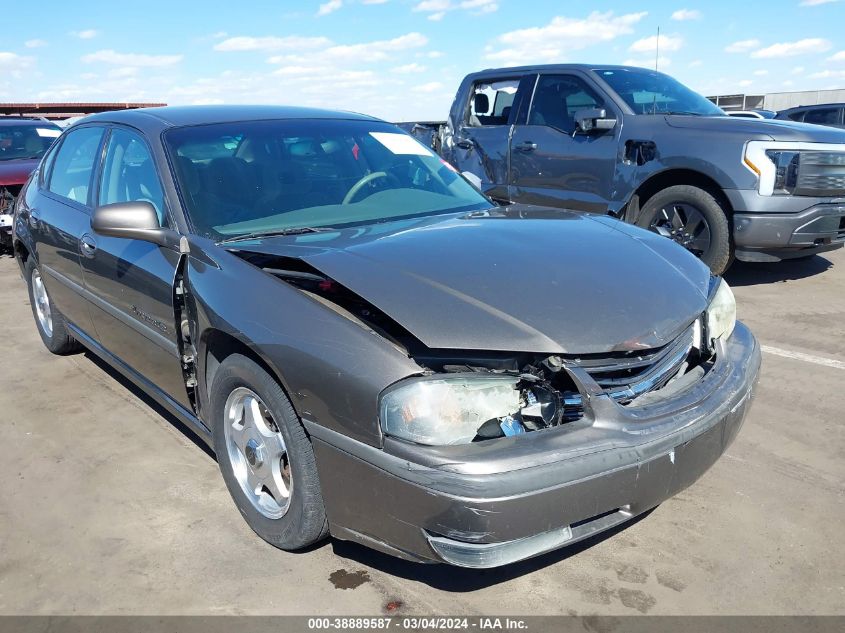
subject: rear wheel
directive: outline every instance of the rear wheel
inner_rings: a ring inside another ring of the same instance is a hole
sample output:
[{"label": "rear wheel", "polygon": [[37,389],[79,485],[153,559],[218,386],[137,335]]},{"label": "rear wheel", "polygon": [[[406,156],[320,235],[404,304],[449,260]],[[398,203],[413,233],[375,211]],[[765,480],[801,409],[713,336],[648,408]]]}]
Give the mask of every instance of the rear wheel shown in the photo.
[{"label": "rear wheel", "polygon": [[225,359],[214,376],[211,392],[214,444],[219,466],[233,500],[250,527],[262,538],[274,546],[287,550],[301,549],[327,536],[328,526],[312,446],[289,400],[277,382],[255,362],[245,356],[234,354]]},{"label": "rear wheel", "polygon": [[722,274],[729,266],[732,260],[732,250],[729,224],[725,210],[715,197],[706,191],[697,187],[686,185],[676,185],[658,192],[645,203],[636,224],[673,240],[701,259],[708,266],[714,274]]},{"label": "rear wheel", "polygon": [[30,302],[38,331],[42,341],[49,351],[55,354],[63,355],[79,351],[81,345],[68,333],[65,317],[56,306],[52,303],[39,268],[32,257],[28,257],[24,268],[28,286]]}]

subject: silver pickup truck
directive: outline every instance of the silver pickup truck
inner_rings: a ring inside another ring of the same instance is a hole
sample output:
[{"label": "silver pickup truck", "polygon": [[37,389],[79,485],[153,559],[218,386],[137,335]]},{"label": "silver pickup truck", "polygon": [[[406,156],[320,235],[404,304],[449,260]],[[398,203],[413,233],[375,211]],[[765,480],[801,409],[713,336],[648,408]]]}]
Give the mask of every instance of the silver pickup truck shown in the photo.
[{"label": "silver pickup truck", "polygon": [[460,86],[446,122],[399,124],[428,144],[496,201],[560,207],[591,213],[610,214],[673,239],[702,259],[718,275],[728,268],[735,257],[744,261],[769,261],[805,257],[845,244],[845,131],[787,121],[730,118],[711,102],[665,74],[636,67],[571,64],[486,70],[468,75]]}]

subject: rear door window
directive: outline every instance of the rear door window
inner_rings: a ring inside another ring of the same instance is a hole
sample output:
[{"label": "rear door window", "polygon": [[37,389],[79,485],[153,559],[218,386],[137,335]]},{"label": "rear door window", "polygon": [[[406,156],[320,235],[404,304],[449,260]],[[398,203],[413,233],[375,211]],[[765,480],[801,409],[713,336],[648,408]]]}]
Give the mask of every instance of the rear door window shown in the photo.
[{"label": "rear door window", "polygon": [[508,125],[514,101],[520,82],[520,77],[497,81],[485,81],[474,84],[469,106],[468,119],[469,125],[474,127],[500,125]]},{"label": "rear door window", "polygon": [[98,151],[100,147],[104,131],[102,127],[84,127],[69,132],[63,141],[57,153],[48,184],[48,190],[60,196],[84,205],[88,205],[92,176],[99,155]]}]

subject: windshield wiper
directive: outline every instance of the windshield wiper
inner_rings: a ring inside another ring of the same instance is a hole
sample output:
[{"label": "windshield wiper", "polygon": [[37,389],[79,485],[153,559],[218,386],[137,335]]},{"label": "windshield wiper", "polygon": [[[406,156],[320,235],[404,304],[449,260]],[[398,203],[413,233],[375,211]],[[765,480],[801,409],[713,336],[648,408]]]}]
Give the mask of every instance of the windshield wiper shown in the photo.
[{"label": "windshield wiper", "polygon": [[301,227],[295,227],[263,231],[248,233],[224,239],[217,243],[222,244],[274,236],[285,236],[330,231],[335,230],[331,227],[310,227],[305,226]]}]

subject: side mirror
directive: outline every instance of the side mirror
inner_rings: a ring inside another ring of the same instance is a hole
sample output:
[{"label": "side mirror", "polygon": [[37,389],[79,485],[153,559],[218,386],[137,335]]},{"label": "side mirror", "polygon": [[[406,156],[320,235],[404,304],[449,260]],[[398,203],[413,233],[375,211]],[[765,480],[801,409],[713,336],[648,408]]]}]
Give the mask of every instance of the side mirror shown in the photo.
[{"label": "side mirror", "polygon": [[91,224],[94,232],[100,235],[119,238],[140,240],[171,248],[179,246],[179,235],[174,231],[161,227],[157,213],[153,205],[145,201],[136,201],[104,205],[96,208],[93,213]]},{"label": "side mirror", "polygon": [[575,112],[574,117],[578,131],[584,133],[590,133],[596,131],[605,131],[613,129],[616,123],[616,118],[608,117],[606,110],[602,108],[587,108]]}]

